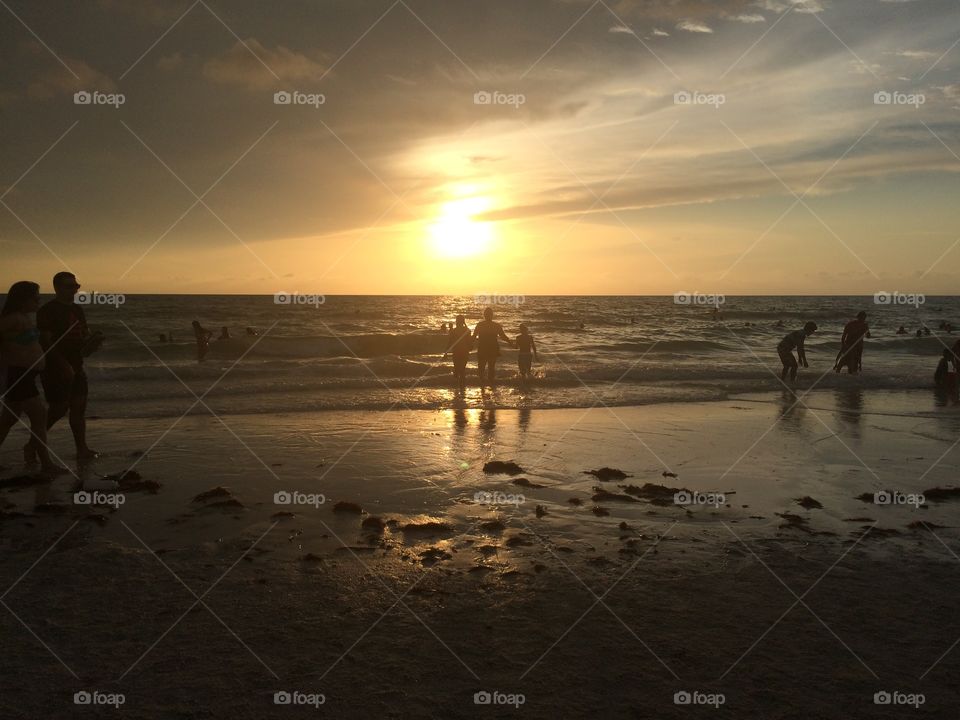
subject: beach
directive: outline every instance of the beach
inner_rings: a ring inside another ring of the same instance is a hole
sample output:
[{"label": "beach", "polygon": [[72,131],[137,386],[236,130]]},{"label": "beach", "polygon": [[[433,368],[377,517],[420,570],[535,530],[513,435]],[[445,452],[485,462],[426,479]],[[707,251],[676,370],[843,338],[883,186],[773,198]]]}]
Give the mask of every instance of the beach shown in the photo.
[{"label": "beach", "polygon": [[[123,717],[289,717],[291,713],[398,717],[559,716],[678,717],[708,709],[721,717],[939,717],[959,699],[947,679],[959,660],[949,651],[960,630],[953,600],[960,585],[955,503],[947,489],[955,485],[954,449],[960,416],[928,393],[853,390],[745,394],[718,401],[607,408],[500,410],[490,394],[486,406],[443,409],[299,413],[90,420],[101,456],[87,473],[131,473],[109,505],[76,504],[73,477],[2,489],[5,596],[4,706],[28,716],[75,713],[73,692],[123,694]],[[876,692],[923,694],[920,708],[873,704]],[[3,478],[13,477],[20,432],[2,450]],[[718,708],[693,708],[674,702],[678,692]],[[274,705],[273,693],[287,691],[302,707]],[[486,691],[502,706],[476,705],[473,694]]]}]

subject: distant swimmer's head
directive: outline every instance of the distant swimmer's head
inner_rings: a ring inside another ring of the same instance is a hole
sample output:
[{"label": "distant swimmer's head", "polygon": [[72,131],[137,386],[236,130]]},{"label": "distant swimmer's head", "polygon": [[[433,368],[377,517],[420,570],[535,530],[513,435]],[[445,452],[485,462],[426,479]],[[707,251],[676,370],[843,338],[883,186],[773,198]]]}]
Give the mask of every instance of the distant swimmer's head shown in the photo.
[{"label": "distant swimmer's head", "polygon": [[810,321],[805,324],[803,329],[804,329],[805,334],[810,335],[817,331],[818,327],[815,322]]},{"label": "distant swimmer's head", "polygon": [[494,315],[492,307],[486,307],[483,313],[484,320],[492,320]]},{"label": "distant swimmer's head", "polygon": [[861,311],[856,315],[857,319],[862,321],[866,320],[867,315],[865,311]]},{"label": "distant swimmer's head", "polygon": [[198,320],[194,320],[193,322],[192,320],[192,327],[196,329],[201,327],[199,322]]},{"label": "distant swimmer's head", "polygon": [[456,325],[456,326],[461,327],[465,326],[465,316],[461,314],[462,315],[457,315],[455,319]]},{"label": "distant swimmer's head", "polygon": [[529,331],[527,326],[526,324],[522,324],[519,326],[519,330],[522,335],[526,335]]}]

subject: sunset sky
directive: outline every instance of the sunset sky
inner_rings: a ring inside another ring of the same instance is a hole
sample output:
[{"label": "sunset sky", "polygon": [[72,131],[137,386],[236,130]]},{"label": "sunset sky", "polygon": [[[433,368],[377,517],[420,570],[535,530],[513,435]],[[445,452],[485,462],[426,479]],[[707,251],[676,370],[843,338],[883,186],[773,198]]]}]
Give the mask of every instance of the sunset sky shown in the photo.
[{"label": "sunset sky", "polygon": [[[256,2],[252,0],[90,0],[86,2],[1,0],[0,99],[0,285],[31,278],[43,283],[66,266],[89,288],[104,292],[271,293],[281,290],[335,294],[394,293],[669,294],[682,290],[736,294],[867,294],[882,290],[956,294],[960,270],[960,7],[955,0],[781,0],[697,2],[684,0],[355,0]],[[77,90],[124,95],[122,106],[74,104]],[[275,104],[277,91],[324,96],[323,104]],[[482,92],[499,93],[513,104],[476,104]],[[677,103],[675,93],[692,92],[703,104]],[[875,103],[877,92],[891,93],[891,104]]]}]

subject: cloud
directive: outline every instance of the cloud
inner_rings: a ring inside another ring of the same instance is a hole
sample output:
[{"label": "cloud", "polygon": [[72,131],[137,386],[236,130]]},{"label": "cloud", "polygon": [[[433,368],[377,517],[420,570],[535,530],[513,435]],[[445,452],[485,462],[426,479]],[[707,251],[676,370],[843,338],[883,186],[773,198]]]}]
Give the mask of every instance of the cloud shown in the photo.
[{"label": "cloud", "polygon": [[728,19],[743,23],[750,24],[766,22],[766,18],[760,14],[739,14],[741,15],[732,16]]},{"label": "cloud", "polygon": [[635,35],[634,31],[628,27],[621,25],[617,25],[610,28],[608,32],[613,33],[626,34]]},{"label": "cloud", "polygon": [[902,50],[895,53],[898,56],[913,59],[933,59],[938,56],[936,53],[928,51],[908,50]]},{"label": "cloud", "polygon": [[661,36],[666,37],[670,36],[670,33],[658,28],[654,28],[652,32],[653,36]]},{"label": "cloud", "polygon": [[222,56],[208,60],[203,67],[203,75],[214,82],[242,87],[252,90],[260,90],[276,87],[281,81],[298,82],[319,81],[325,69],[322,64],[300,53],[291,50],[281,45],[273,49],[267,48],[254,38],[249,38],[244,41],[238,41]]},{"label": "cloud", "polygon": [[683,20],[676,25],[677,29],[693,33],[713,33],[713,30],[708,26],[700,22],[689,20]]},{"label": "cloud", "polygon": [[62,55],[63,64],[50,57],[46,50],[38,43],[32,40],[22,44],[20,49],[23,55],[32,56],[43,61],[42,69],[27,83],[27,96],[32,99],[45,100],[61,95],[71,94],[79,90],[98,90],[111,93],[117,89],[113,80],[84,61]]},{"label": "cloud", "polygon": [[773,12],[782,13],[792,8],[794,12],[808,14],[816,14],[824,11],[824,7],[819,0],[757,0],[756,5],[761,8]]}]

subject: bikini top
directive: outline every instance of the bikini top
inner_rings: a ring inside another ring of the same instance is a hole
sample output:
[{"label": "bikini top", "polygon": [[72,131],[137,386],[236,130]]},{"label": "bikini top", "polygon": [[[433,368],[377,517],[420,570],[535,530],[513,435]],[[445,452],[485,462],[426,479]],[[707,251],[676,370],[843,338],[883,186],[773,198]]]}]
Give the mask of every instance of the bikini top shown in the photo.
[{"label": "bikini top", "polygon": [[15,344],[27,346],[39,341],[39,331],[37,327],[30,327],[19,332],[11,331],[4,333],[4,339]]}]

